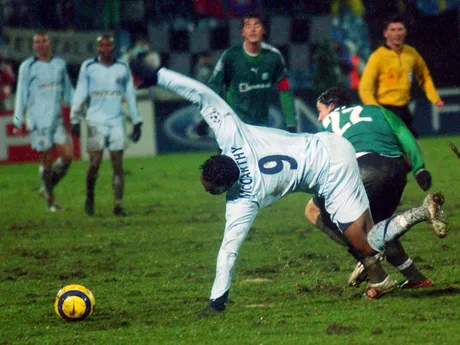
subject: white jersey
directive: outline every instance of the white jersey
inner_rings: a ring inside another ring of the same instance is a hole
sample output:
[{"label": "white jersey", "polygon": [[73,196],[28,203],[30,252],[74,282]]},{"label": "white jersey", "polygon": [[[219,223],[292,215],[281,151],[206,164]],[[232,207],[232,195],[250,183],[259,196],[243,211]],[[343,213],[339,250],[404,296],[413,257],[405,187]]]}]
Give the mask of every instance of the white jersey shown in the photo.
[{"label": "white jersey", "polygon": [[70,104],[73,98],[74,90],[67,72],[67,66],[65,61],[61,58],[57,57],[52,57],[49,62],[40,60],[36,57],[30,57],[20,64],[15,102],[14,125],[19,128],[24,122],[24,112],[26,111],[27,128],[31,131],[41,128],[48,128],[55,127],[62,122],[61,112],[61,108],[64,103]]},{"label": "white jersey", "polygon": [[84,61],[80,69],[76,90],[72,105],[71,114],[71,123],[80,123],[80,117],[84,110],[87,103],[86,121],[90,124],[97,125],[121,125],[124,121],[124,116],[122,106],[123,98],[126,98],[133,125],[142,122],[139,114],[137,108],[133,82],[129,66],[124,62],[117,60],[110,66],[106,66],[100,63],[97,58],[93,58]]},{"label": "white jersey", "polygon": [[[237,253],[259,210],[291,192],[311,192],[326,199],[326,211],[331,214],[331,220],[341,224],[347,224],[357,219],[368,206],[367,196],[359,176],[359,171],[353,148],[347,140],[331,133],[307,134],[293,134],[277,129],[248,125],[242,122],[229,105],[207,86],[175,72],[162,68],[158,73],[158,85],[175,92],[198,106],[203,117],[215,134],[218,145],[224,155],[231,157],[238,164],[240,171],[239,182],[234,184],[227,192],[226,213],[226,225],[224,238],[217,262],[217,273],[210,299],[219,298],[228,290]],[[351,210],[346,206],[342,197],[349,201]],[[360,200],[362,205],[356,205],[355,200]]]},{"label": "white jersey", "polygon": [[[209,95],[209,88],[200,90],[201,84],[196,85],[196,81],[169,70],[162,68],[159,72],[159,85],[171,90],[198,105],[202,115],[214,133],[219,147],[223,154],[233,158],[240,168],[240,180],[227,192],[227,200],[232,203],[249,201],[255,203],[260,208],[267,206],[290,192],[300,191],[317,193],[321,194],[320,180],[321,172],[327,161],[316,148],[320,145],[319,136],[307,133],[301,134],[294,134],[278,129],[249,125],[243,123],[226,102],[216,95]],[[193,83],[193,90],[188,87],[183,87],[184,80],[188,83]]]}]

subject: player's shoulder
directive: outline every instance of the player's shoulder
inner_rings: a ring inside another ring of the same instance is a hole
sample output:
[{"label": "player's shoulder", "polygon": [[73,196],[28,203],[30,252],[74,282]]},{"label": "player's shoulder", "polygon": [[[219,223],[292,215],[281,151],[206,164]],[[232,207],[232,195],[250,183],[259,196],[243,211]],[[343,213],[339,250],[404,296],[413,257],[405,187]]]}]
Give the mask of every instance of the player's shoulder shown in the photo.
[{"label": "player's shoulder", "polygon": [[83,67],[89,67],[90,65],[94,65],[98,63],[97,57],[91,57],[93,58],[89,58],[83,61],[81,65]]},{"label": "player's shoulder", "polygon": [[382,45],[376,49],[371,53],[370,58],[373,58],[381,56],[392,52],[391,48],[385,45]]},{"label": "player's shoulder", "polygon": [[125,61],[120,59],[116,59],[114,63],[115,65],[116,66],[120,68],[128,71],[129,73],[130,69],[129,64]]},{"label": "player's shoulder", "polygon": [[53,62],[56,63],[62,64],[66,64],[66,63],[65,59],[59,56],[53,56],[52,59]]},{"label": "player's shoulder", "polygon": [[419,54],[417,50],[413,47],[409,45],[405,44],[404,43],[403,50],[404,51],[407,53],[413,54],[413,55],[417,54],[417,55]]},{"label": "player's shoulder", "polygon": [[386,109],[379,105],[370,104],[368,105],[359,105],[362,109],[362,116],[377,118],[378,117],[383,116],[383,114],[385,110]]},{"label": "player's shoulder", "polygon": [[357,104],[353,106],[359,106],[363,108],[365,110],[376,111],[380,111],[384,108],[382,106],[373,104],[369,104],[365,105],[363,104],[357,105]]},{"label": "player's shoulder", "polygon": [[53,56],[51,61],[54,66],[56,66],[57,69],[59,69],[63,70],[67,68],[67,63],[65,59],[59,56]]},{"label": "player's shoulder", "polygon": [[230,64],[231,64],[236,61],[239,61],[244,53],[243,45],[242,44],[238,44],[233,46],[232,46],[223,51],[223,52],[220,56],[215,66],[214,71],[218,71],[222,70],[225,65]]},{"label": "player's shoulder", "polygon": [[230,47],[225,50],[224,51],[221,56],[221,59],[230,58],[235,55],[238,55],[244,52],[243,44],[238,44]]},{"label": "player's shoulder", "polygon": [[265,42],[262,42],[261,49],[262,47],[262,50],[269,54],[273,54],[281,57],[282,56],[281,53],[276,47]]},{"label": "player's shoulder", "polygon": [[38,60],[35,56],[32,56],[24,60],[23,61],[20,65],[20,67],[24,68],[25,67],[29,67]]}]

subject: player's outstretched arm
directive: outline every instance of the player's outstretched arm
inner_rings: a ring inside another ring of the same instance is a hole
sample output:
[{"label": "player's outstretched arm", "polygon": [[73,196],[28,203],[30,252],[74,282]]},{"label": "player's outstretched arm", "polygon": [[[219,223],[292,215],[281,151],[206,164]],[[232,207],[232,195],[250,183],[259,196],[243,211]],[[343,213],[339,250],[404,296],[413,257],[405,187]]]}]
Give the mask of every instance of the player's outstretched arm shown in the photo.
[{"label": "player's outstretched arm", "polygon": [[412,169],[415,178],[420,187],[425,191],[431,187],[431,181],[432,183],[431,175],[425,168],[425,163],[420,149],[416,140],[405,124],[395,115],[390,111],[382,108],[385,119],[400,143],[404,153],[408,156]]},{"label": "player's outstretched arm", "polygon": [[[198,106],[199,110],[210,127],[215,131],[217,127],[220,123],[217,118],[213,118],[211,113],[212,109],[218,109],[219,113],[226,116],[230,114],[234,115],[234,112],[230,106],[216,93],[210,88],[204,84],[198,81],[181,74],[165,68],[161,68],[158,72],[158,85],[173,92]],[[207,114],[211,116],[206,116]]]}]

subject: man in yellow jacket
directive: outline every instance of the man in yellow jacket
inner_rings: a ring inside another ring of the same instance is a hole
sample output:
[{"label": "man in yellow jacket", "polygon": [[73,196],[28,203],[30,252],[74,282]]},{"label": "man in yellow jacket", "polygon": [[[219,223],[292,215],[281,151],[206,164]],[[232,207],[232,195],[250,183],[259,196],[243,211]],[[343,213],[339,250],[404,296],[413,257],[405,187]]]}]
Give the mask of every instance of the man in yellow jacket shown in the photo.
[{"label": "man in yellow jacket", "polygon": [[443,109],[444,103],[437,92],[424,59],[421,56],[414,48],[404,43],[407,35],[407,30],[402,17],[398,16],[392,18],[386,22],[384,32],[385,44],[377,49],[370,57],[364,70],[359,86],[359,93],[361,100],[364,104],[369,104],[380,105],[390,110],[403,120],[414,136],[417,138],[418,134],[412,124],[412,115],[408,107],[410,100],[411,84],[414,76],[421,88],[425,93],[430,102],[436,105],[440,112]]}]

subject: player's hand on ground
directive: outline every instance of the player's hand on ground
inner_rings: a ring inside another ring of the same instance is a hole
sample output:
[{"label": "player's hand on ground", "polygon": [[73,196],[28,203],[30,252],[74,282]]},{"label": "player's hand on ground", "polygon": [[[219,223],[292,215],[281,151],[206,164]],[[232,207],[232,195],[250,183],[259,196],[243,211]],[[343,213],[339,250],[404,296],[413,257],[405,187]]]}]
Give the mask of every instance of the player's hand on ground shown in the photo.
[{"label": "player's hand on ground", "polygon": [[71,127],[71,133],[75,136],[79,138],[80,138],[80,133],[81,135],[80,128],[80,124],[72,124]]},{"label": "player's hand on ground", "polygon": [[141,132],[142,122],[135,125],[134,126],[133,131],[131,135],[131,140],[135,143],[136,143],[140,140],[141,136]]},{"label": "player's hand on ground", "polygon": [[427,191],[431,186],[432,181],[431,174],[426,170],[424,169],[420,171],[415,175],[416,180],[420,187],[423,191]]}]

